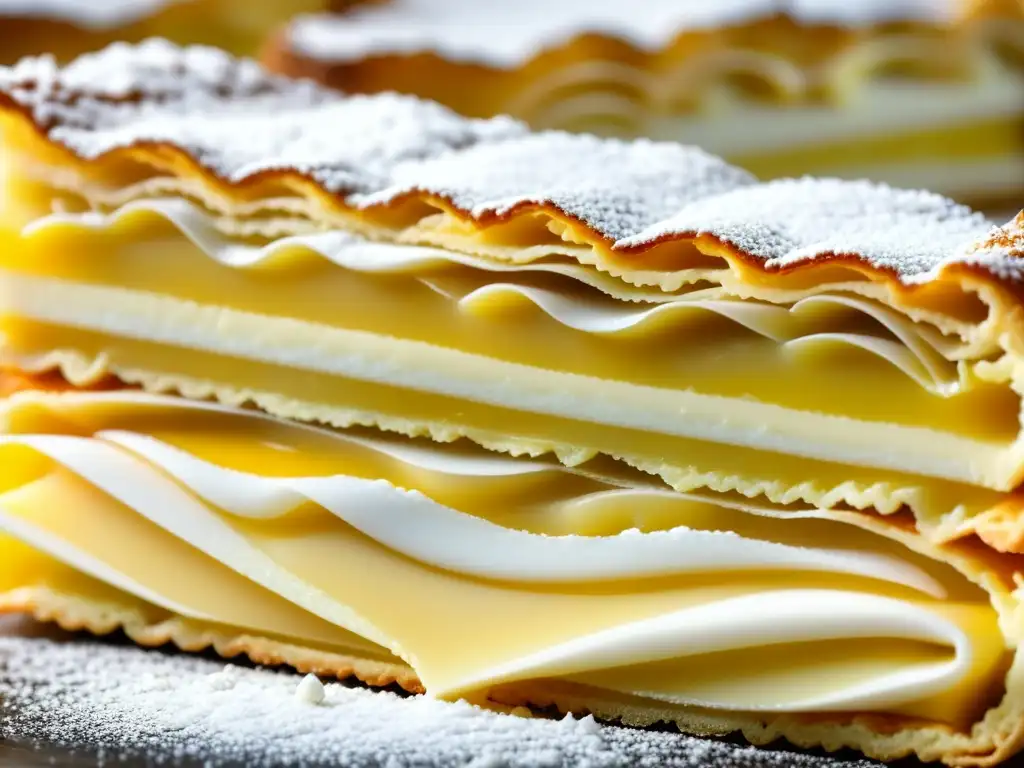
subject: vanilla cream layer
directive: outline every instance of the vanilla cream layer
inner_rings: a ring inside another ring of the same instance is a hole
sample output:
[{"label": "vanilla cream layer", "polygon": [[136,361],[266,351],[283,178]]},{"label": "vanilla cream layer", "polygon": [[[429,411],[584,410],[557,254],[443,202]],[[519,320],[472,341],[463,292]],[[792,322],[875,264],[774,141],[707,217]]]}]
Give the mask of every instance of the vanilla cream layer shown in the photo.
[{"label": "vanilla cream layer", "polygon": [[[699,466],[704,445],[714,443],[853,466],[884,469],[893,482],[903,473],[1006,489],[1013,485],[1018,462],[1019,398],[992,365],[957,362],[959,340],[863,296],[836,291],[781,306],[736,299],[716,288],[667,295],[634,289],[638,301],[623,302],[589,268],[554,261],[502,266],[438,249],[365,243],[334,231],[286,238],[264,246],[218,234],[208,217],[186,202],[168,200],[129,204],[118,215],[64,214],[38,220],[0,254],[6,359],[21,365],[38,365],[54,350],[172,379],[203,369],[202,379],[236,389],[283,394],[304,403],[322,403],[325,395],[313,377],[335,378],[331,399],[347,407],[403,419],[420,420],[422,396],[467,404],[445,418],[453,430],[471,426],[526,443],[539,439],[621,457],[636,451],[636,441],[618,441],[615,430],[660,436],[656,455],[672,456],[675,467]],[[580,425],[528,432],[505,413],[530,414]],[[372,404],[360,401],[358,382],[395,388],[395,395]],[[286,382],[279,373],[259,373],[253,365],[304,373]]]},{"label": "vanilla cream layer", "polygon": [[[381,659],[390,651],[412,665],[430,693],[441,696],[483,696],[494,685],[541,678],[562,678],[647,699],[715,709],[774,712],[893,711],[963,725],[990,701],[1007,653],[995,613],[984,594],[953,570],[897,543],[810,510],[782,510],[672,493],[645,480],[481,453],[297,426],[261,414],[155,396],[123,393],[17,394],[3,406],[6,436],[0,440],[0,528],[55,560],[178,615]],[[46,582],[46,569],[25,579]]]}]

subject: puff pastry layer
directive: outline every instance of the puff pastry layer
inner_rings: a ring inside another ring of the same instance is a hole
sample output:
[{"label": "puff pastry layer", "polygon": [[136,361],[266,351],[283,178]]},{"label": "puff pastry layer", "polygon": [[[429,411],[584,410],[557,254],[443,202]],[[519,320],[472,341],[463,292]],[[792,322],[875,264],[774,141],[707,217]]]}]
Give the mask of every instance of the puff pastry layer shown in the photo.
[{"label": "puff pastry layer", "polygon": [[[934,547],[911,530],[859,513],[754,504],[733,496],[679,494],[644,476],[596,462],[576,468],[358,432],[347,434],[300,426],[253,412],[128,391],[51,393],[28,389],[3,405],[0,606],[100,632],[121,626],[144,645],[171,640],[188,649],[205,647],[379,683],[397,681],[410,690],[503,703],[558,703],[588,709],[645,723],[665,716],[687,727],[773,729],[800,742],[827,723],[839,741],[888,758],[916,749],[926,758],[980,748],[1002,755],[1020,708],[1015,652],[1020,633],[1020,597],[1000,569],[1007,564],[960,547]],[[865,738],[861,722],[886,722],[888,733]]]},{"label": "puff pastry layer", "polygon": [[59,367],[77,384],[110,373],[149,388],[258,404],[280,415],[343,425],[359,423],[447,440],[462,436],[513,453],[555,452],[570,465],[603,453],[660,476],[680,491],[703,487],[825,506],[844,504],[891,513],[907,506],[936,541],[978,532],[1001,550],[1020,550],[1015,489],[1024,466],[1020,434],[1021,346],[1013,224],[993,235],[991,222],[940,197],[863,183],[809,179],[758,184],[745,172],[690,147],[533,133],[506,119],[467,121],[431,104],[393,96],[344,98],[306,83],[281,80],[207,49],[176,49],[155,43],[136,49],[111,49],[58,72],[32,59],[5,73],[9,233],[0,254],[5,361],[34,372]]}]

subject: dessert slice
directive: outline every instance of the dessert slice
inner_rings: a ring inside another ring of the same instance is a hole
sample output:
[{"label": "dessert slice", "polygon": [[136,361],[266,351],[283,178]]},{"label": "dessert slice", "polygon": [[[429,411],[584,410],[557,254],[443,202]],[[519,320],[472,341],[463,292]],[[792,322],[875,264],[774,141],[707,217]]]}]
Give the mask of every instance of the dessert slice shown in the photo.
[{"label": "dessert slice", "polygon": [[400,96],[346,97],[308,82],[280,78],[217,51],[152,42],[87,56],[64,68],[31,58],[0,74],[6,184],[0,251],[0,359],[19,373],[0,409],[0,606],[100,632],[120,627],[141,643],[174,642],[456,698],[547,706],[643,724],[666,720],[692,731],[856,748],[881,758],[913,754],[954,764],[994,764],[1024,743],[1020,552],[1024,530],[1015,489],[1022,469],[1016,233],[935,195],[827,179],[758,184],[748,173],[691,147],[531,132],[512,119],[466,120],[434,104]]},{"label": "dessert slice", "polygon": [[1016,556],[999,555],[971,542],[937,546],[915,531],[909,519],[750,500],[734,494],[679,494],[650,476],[594,460],[576,467],[364,431],[343,432],[289,422],[257,411],[129,390],[55,392],[32,383],[0,404],[0,607],[100,633],[119,628],[145,646],[165,642],[309,670],[485,703],[550,705],[642,725],[665,720],[697,733],[741,732],[758,744],[783,736],[800,745],[852,746],[885,759],[910,753],[959,765],[996,763],[1020,748],[1024,723],[1024,661],[1016,649],[1024,635]]},{"label": "dessert slice", "polygon": [[509,119],[467,120],[430,103],[391,95],[347,98],[306,82],[283,79],[209,49],[180,49],[156,42],[136,48],[116,47],[63,68],[31,59],[0,73],[7,195],[0,246],[0,355],[5,364],[32,372],[59,369],[78,386],[109,374],[147,389],[256,405],[276,415],[340,426],[359,424],[447,441],[462,437],[511,454],[554,454],[569,466],[607,455],[662,479],[677,490],[709,489],[788,503],[912,513],[921,531],[938,543],[975,533],[1001,551],[1024,552],[1019,485],[1024,468],[1017,247],[991,237],[991,222],[938,196],[858,182],[810,179],[757,183],[749,174],[695,148],[641,141],[629,143],[556,133],[532,133]]},{"label": "dessert slice", "polygon": [[976,204],[1018,202],[1024,190],[1024,11],[1017,1],[897,0],[881,3],[761,1],[700,3],[667,0],[482,3],[471,0],[394,0],[356,5],[344,13],[299,16],[268,42],[263,59],[277,72],[313,78],[348,93],[396,90],[434,99],[472,117],[509,113],[539,127],[686,141],[722,155],[764,178],[812,173],[876,179],[898,185],[933,189]]},{"label": "dessert slice", "polygon": [[0,0],[0,64],[10,64],[27,55],[51,53],[61,60],[68,60],[82,53],[97,49],[116,41],[139,41],[151,36],[166,37],[181,43],[201,43],[214,45],[240,53],[252,53],[271,30],[286,21],[292,14],[340,9],[349,3],[326,0]]}]

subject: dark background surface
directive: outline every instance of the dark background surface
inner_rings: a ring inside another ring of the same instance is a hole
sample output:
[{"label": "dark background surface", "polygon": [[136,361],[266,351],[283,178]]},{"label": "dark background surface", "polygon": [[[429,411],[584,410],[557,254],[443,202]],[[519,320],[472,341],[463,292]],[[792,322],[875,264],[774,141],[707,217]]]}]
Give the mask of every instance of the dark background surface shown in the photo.
[{"label": "dark background surface", "polygon": [[[101,763],[95,752],[87,748],[69,749],[43,743],[13,743],[4,738],[0,738],[0,766],[15,768],[33,768],[45,766],[60,766],[68,768],[84,768],[101,764],[126,768],[141,768],[158,765],[203,768],[209,764],[202,760],[187,760],[171,761],[168,756],[145,756],[130,752],[118,754],[105,754]],[[884,764],[865,760],[851,753],[837,756],[822,757],[814,768],[863,768],[870,766],[885,768]],[[768,764],[763,760],[751,760],[744,757],[745,752],[738,746],[729,759],[727,768],[765,768]],[[914,761],[901,761],[889,765],[893,768],[923,768],[921,763]],[[253,768],[240,763],[215,762],[216,768]],[[327,768],[328,764],[304,764],[303,768]],[[777,747],[767,751],[775,753],[787,751],[785,747]],[[788,763],[784,760],[778,763],[777,768],[784,768]],[[707,765],[726,765],[718,760]],[[772,755],[772,760],[779,760],[781,755]],[[382,763],[379,768],[388,768],[387,763]],[[1014,761],[1014,765],[1020,768],[1021,763]],[[809,754],[805,751],[799,754]]]}]

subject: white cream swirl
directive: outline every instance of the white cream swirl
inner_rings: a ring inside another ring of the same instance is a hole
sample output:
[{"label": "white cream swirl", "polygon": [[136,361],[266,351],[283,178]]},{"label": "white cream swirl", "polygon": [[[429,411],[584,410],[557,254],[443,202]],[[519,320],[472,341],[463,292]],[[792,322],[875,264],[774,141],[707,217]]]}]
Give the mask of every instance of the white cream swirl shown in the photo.
[{"label": "white cream swirl", "polygon": [[[439,504],[419,492],[400,489],[385,481],[343,476],[274,478],[233,471],[207,462],[151,437],[126,431],[100,431],[95,438],[123,447],[165,471],[190,491],[227,512],[241,517],[266,518],[282,517],[306,501],[312,501],[382,545],[418,561],[453,572],[498,580],[545,582],[609,580],[746,569],[782,569],[835,572],[891,581],[941,597],[942,587],[921,571],[891,557],[796,547],[742,538],[731,534],[678,528],[654,533],[627,532],[613,537],[545,536],[505,528]],[[93,482],[88,464],[68,467]],[[657,491],[630,490],[628,494],[649,494]]]}]

